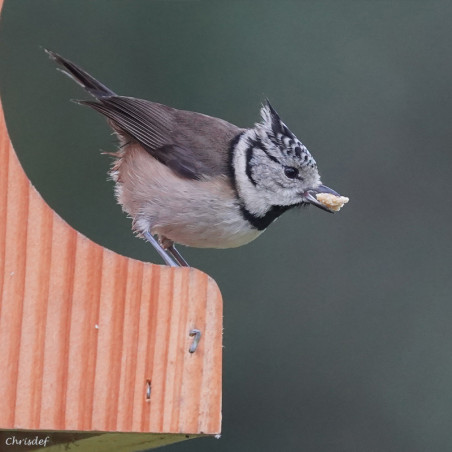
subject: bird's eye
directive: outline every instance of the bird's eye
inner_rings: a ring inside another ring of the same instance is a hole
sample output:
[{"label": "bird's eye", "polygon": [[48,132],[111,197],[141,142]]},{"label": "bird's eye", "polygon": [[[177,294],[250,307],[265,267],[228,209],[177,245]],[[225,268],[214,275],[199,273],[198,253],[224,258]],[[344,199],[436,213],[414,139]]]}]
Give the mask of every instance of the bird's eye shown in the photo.
[{"label": "bird's eye", "polygon": [[297,168],[291,167],[286,166],[285,168],[284,166],[284,172],[286,176],[287,177],[291,179],[297,178],[299,174],[299,172]]}]

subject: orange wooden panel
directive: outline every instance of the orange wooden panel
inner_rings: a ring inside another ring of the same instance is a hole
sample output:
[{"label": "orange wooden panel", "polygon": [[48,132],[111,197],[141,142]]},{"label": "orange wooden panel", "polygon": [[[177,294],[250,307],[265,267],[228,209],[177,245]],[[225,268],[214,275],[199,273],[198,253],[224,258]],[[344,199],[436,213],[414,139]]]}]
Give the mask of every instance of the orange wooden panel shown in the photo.
[{"label": "orange wooden panel", "polygon": [[[221,295],[214,281],[207,275],[193,268],[173,268],[145,263],[121,256],[94,243],[73,229],[48,207],[26,177],[9,140],[0,103],[0,357],[0,429],[95,431],[100,432],[141,432],[199,434],[218,434],[221,426],[222,314]],[[202,336],[196,353],[188,351],[193,338],[188,335],[193,328],[201,330]],[[150,399],[146,399],[147,381],[152,385]]]}]

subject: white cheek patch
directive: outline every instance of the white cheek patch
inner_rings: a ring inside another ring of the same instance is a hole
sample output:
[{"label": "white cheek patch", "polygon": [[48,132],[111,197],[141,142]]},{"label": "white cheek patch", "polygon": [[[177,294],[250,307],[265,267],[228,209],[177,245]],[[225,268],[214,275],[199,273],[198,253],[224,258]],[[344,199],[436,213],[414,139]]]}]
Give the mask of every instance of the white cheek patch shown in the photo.
[{"label": "white cheek patch", "polygon": [[247,162],[247,151],[249,147],[249,138],[253,137],[255,134],[253,130],[249,130],[242,135],[234,150],[233,162],[237,191],[247,210],[253,214],[259,216],[263,216],[272,205],[265,199],[264,193],[251,181],[246,172]]}]

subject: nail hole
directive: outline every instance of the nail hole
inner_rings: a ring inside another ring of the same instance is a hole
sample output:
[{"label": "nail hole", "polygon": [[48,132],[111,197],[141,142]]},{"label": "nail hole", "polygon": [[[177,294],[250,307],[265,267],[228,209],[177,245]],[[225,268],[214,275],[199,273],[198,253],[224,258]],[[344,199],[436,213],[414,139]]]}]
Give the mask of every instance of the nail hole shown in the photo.
[{"label": "nail hole", "polygon": [[146,400],[149,401],[151,396],[151,380],[147,379],[149,380],[146,380],[146,393],[145,391]]}]

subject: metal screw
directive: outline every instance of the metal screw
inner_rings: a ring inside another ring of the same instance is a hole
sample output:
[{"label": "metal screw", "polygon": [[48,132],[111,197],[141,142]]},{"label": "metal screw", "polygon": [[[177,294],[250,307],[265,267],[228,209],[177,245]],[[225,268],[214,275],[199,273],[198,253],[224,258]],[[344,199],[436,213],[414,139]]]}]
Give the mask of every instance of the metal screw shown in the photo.
[{"label": "metal screw", "polygon": [[201,336],[201,331],[197,329],[192,329],[189,334],[189,336],[194,338],[189,350],[190,353],[194,353],[196,350],[198,346]]}]

